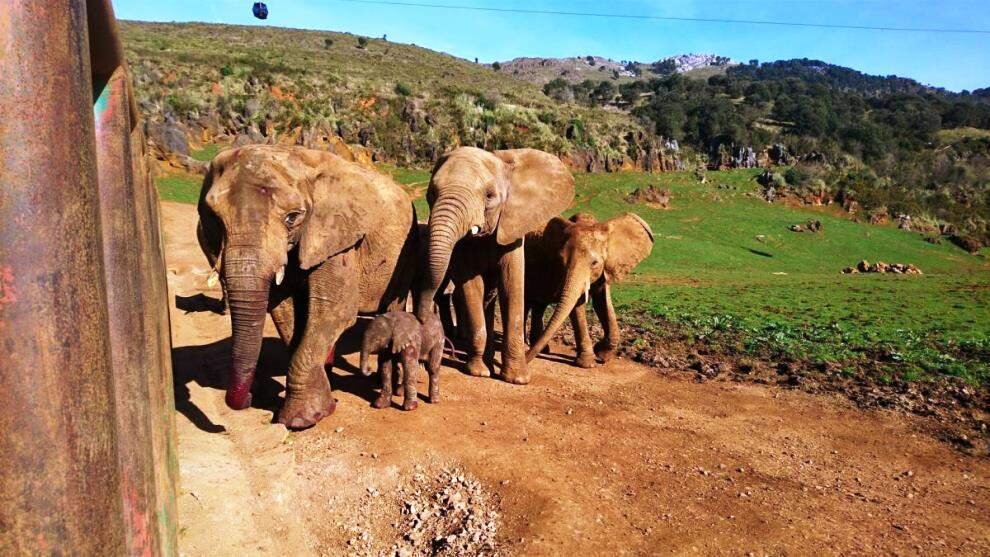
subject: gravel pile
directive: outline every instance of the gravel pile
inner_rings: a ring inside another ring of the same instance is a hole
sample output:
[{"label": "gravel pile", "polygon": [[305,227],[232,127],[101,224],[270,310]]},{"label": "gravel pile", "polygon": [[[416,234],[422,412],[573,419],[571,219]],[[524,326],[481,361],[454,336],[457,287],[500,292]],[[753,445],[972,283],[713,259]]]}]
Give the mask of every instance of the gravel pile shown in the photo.
[{"label": "gravel pile", "polygon": [[443,470],[432,478],[417,473],[410,484],[404,488],[401,496],[403,520],[399,528],[402,537],[393,547],[395,557],[405,557],[439,555],[452,556],[493,556],[499,554],[496,540],[499,523],[498,502],[493,495],[485,491],[479,481],[465,474],[457,468]]}]

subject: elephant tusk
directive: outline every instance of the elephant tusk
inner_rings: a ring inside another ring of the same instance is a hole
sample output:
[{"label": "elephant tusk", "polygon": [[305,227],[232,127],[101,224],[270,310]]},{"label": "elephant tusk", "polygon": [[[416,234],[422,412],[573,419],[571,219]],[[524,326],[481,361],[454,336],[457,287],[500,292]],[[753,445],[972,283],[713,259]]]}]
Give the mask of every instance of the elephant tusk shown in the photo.
[{"label": "elephant tusk", "polygon": [[283,264],[278,270],[275,275],[275,284],[279,286],[282,282],[284,278],[285,267]]},{"label": "elephant tusk", "polygon": [[212,288],[216,286],[216,285],[219,280],[219,274],[215,269],[208,275],[206,283],[208,288]]},{"label": "elephant tusk", "polygon": [[480,227],[477,225],[473,225],[470,230],[471,235],[473,236],[477,236],[480,232]]},{"label": "elephant tusk", "polygon": [[590,280],[588,280],[584,294],[585,296],[585,303],[588,303],[590,300]]}]

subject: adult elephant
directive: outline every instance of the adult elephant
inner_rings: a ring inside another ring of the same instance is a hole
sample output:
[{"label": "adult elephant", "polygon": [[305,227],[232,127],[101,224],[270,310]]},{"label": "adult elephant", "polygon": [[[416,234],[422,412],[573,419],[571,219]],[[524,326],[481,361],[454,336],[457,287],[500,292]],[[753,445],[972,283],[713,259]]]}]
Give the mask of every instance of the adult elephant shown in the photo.
[{"label": "adult elephant", "polygon": [[200,240],[209,261],[221,275],[232,321],[233,352],[225,403],[238,410],[251,405],[251,387],[260,351],[266,310],[270,313],[282,339],[293,351],[287,375],[287,395],[277,420],[291,428],[307,428],[334,411],[335,403],[323,364],[341,333],[355,322],[359,312],[377,312],[400,308],[408,294],[416,259],[415,213],[408,195],[390,179],[330,153],[302,148],[258,145],[223,151],[211,161],[199,200]]},{"label": "adult elephant", "polygon": [[492,317],[486,320],[485,297],[497,288],[502,312],[503,334],[502,379],[522,385],[531,380],[526,365],[523,332],[524,236],[570,205],[574,195],[573,177],[560,160],[551,154],[531,149],[521,149],[490,152],[470,147],[461,147],[446,154],[436,164],[427,192],[431,212],[428,227],[427,287],[421,292],[417,309],[422,319],[429,310],[435,294],[447,275],[454,284],[456,301],[463,308],[470,333],[467,369],[474,376],[490,376],[490,353],[486,354],[491,335]]},{"label": "adult elephant", "polygon": [[[594,367],[597,357],[605,363],[613,357],[620,339],[619,329],[611,297],[611,285],[621,279],[651,253],[654,242],[653,234],[648,224],[634,213],[626,213],[601,223],[589,214],[578,214],[567,220],[557,217],[551,219],[541,231],[526,236],[526,307],[531,313],[530,347],[527,353],[527,362],[543,350],[569,314],[572,321],[577,349],[576,364],[581,367]],[[589,295],[606,336],[592,348],[585,308]],[[547,305],[557,304],[547,327],[542,326]]]}]

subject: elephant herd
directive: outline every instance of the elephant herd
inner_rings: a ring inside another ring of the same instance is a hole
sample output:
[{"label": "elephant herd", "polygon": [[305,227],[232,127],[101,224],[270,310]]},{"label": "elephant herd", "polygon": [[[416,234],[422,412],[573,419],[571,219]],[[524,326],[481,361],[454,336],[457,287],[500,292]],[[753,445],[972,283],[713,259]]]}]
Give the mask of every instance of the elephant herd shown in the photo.
[{"label": "elephant herd", "polygon": [[[333,412],[335,403],[324,364],[332,364],[337,340],[363,316],[402,311],[411,297],[416,317],[425,324],[439,310],[446,333],[466,350],[466,372],[479,377],[493,374],[495,302],[500,306],[502,330],[500,379],[521,385],[531,381],[527,363],[544,348],[569,315],[575,331],[578,366],[589,367],[613,357],[620,335],[609,288],[650,253],[654,238],[648,224],[631,212],[600,223],[585,213],[566,220],[557,216],[574,201],[574,179],[558,157],[538,150],[520,149],[490,152],[470,147],[455,148],[436,163],[428,189],[429,223],[419,224],[409,195],[390,178],[327,152],[295,147],[257,145],[225,150],[212,159],[200,194],[198,239],[213,271],[222,284],[232,323],[232,360],[225,400],[232,409],[243,409],[251,404],[251,388],[261,348],[266,314],[270,314],[280,336],[292,354],[287,374],[286,397],[277,419],[291,429],[307,428]],[[591,344],[584,305],[590,300],[605,332],[603,340]],[[532,315],[528,350],[524,333],[526,314]],[[550,304],[557,306],[545,327],[543,315]]]}]

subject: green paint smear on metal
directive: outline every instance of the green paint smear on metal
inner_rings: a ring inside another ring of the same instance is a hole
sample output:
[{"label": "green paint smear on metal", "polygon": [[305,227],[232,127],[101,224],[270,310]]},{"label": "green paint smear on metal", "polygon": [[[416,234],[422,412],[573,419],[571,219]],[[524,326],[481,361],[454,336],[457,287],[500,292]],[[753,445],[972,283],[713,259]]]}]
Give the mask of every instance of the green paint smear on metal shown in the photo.
[{"label": "green paint smear on metal", "polygon": [[111,92],[110,83],[107,83],[102,89],[94,104],[94,115],[98,118],[108,109]]}]

